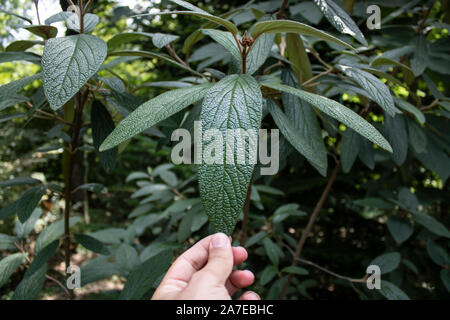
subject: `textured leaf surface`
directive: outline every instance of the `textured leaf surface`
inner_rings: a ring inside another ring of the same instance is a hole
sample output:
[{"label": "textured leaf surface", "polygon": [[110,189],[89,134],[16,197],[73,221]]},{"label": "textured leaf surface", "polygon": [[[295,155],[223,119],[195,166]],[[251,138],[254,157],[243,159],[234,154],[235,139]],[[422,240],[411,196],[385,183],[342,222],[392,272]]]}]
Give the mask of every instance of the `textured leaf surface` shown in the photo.
[{"label": "textured leaf surface", "polygon": [[100,241],[88,235],[76,234],[75,237],[76,242],[77,242],[83,246],[87,249],[99,254],[106,255],[110,254],[110,252],[106,246]]},{"label": "textured leaf surface", "polygon": [[31,215],[34,210],[40,201],[42,197],[46,191],[46,187],[42,186],[38,186],[30,189],[25,192],[17,202],[17,212],[20,222],[24,223]]},{"label": "textured leaf surface", "polygon": [[1,101],[15,94],[29,84],[35,80],[40,78],[41,77],[41,73],[39,73],[32,76],[26,77],[20,79],[1,86],[0,87],[0,101]]},{"label": "textured leaf surface", "polygon": [[87,81],[90,77],[96,73],[106,57],[107,48],[105,42],[99,38],[91,35],[82,34],[60,38],[50,39],[45,46],[42,58],[43,78],[45,93],[52,109],[56,110],[63,106],[68,100],[72,98]]},{"label": "textured leaf surface", "polygon": [[[54,241],[60,238],[64,231],[64,220],[58,220],[45,228],[39,235],[35,245],[34,252],[37,253],[49,244]],[[71,217],[69,223],[70,227],[81,221],[81,217]]]},{"label": "textured leaf surface", "polygon": [[97,100],[93,102],[91,110],[91,116],[93,144],[95,148],[97,154],[104,169],[108,172],[112,171],[115,167],[115,162],[118,152],[117,148],[112,148],[108,150],[101,152],[99,150],[100,146],[106,138],[115,128],[115,126],[110,114],[106,108],[101,102]]},{"label": "textured leaf surface", "polygon": [[382,274],[388,273],[394,270],[399,266],[401,259],[401,255],[397,252],[392,252],[390,253],[384,254],[377,257],[368,264],[371,265],[375,265],[380,267],[381,273]]},{"label": "textured leaf surface", "polygon": [[138,134],[148,128],[153,126],[163,120],[178,112],[193,103],[203,98],[211,84],[206,84],[198,85],[166,92],[148,101],[140,106],[119,123],[115,129],[105,140],[100,147],[100,152],[116,146]]},{"label": "textured leaf surface", "polygon": [[379,104],[380,107],[393,117],[395,114],[401,112],[394,106],[394,101],[390,92],[387,86],[377,78],[371,74],[367,72],[354,67],[339,65],[338,68],[342,70],[346,75],[356,81],[368,94],[370,98],[374,101]]},{"label": "textured leaf surface", "polygon": [[154,287],[156,282],[168,269],[172,260],[173,255],[171,250],[166,250],[144,261],[139,268],[132,272],[128,278],[120,297],[121,300],[138,300],[142,298],[147,291]]},{"label": "textured leaf surface", "polygon": [[[316,168],[322,176],[326,176],[327,161],[326,160],[326,153],[321,155],[316,153],[312,145],[312,137],[304,133],[307,133],[308,128],[304,127],[300,128],[293,123],[280,109],[270,98],[267,102],[267,107],[279,129],[292,146],[310,162],[312,166]],[[325,155],[325,158],[322,156]]]},{"label": "textured leaf surface", "polygon": [[31,275],[23,279],[16,288],[13,295],[12,300],[32,300],[36,299],[42,289],[45,279],[47,266],[44,264],[35,272]]},{"label": "textured leaf surface", "polygon": [[392,148],[384,137],[369,123],[353,111],[337,102],[322,96],[306,92],[302,90],[290,87],[285,85],[272,83],[263,83],[264,86],[268,87],[295,95],[314,106],[326,114],[336,119],[357,132],[364,137],[378,145],[382,148],[392,153]]},{"label": "textured leaf surface", "polygon": [[10,277],[14,272],[25,260],[25,255],[21,253],[15,253],[17,254],[12,254],[0,260],[0,288],[7,282]]},{"label": "textured leaf surface", "polygon": [[[240,150],[235,140],[233,148],[227,143],[227,129],[258,130],[261,122],[262,112],[262,95],[256,80],[249,75],[232,75],[224,78],[209,90],[203,101],[200,119],[202,120],[203,132],[209,129],[217,129],[222,133],[223,157],[225,163],[227,153],[233,153],[233,157],[225,164],[207,164],[203,162],[199,167],[199,182],[202,201],[212,225],[216,231],[230,234],[243,208],[248,187],[253,170],[254,164],[249,163],[246,153],[252,152],[246,147]],[[207,142],[203,139],[203,153],[211,145],[212,141]],[[239,163],[238,156],[244,156],[246,160],[244,165]]]},{"label": "textured leaf surface", "polygon": [[272,21],[265,21],[256,23],[251,33],[254,39],[258,37],[264,33],[297,33],[310,36],[316,37],[323,40],[333,42],[350,49],[354,49],[353,47],[341,40],[327,33],[302,23],[294,21],[288,20],[276,20]]},{"label": "textured leaf surface", "polygon": [[331,0],[314,0],[314,1],[324,15],[335,28],[342,33],[347,34],[358,40],[362,45],[369,46],[364,36],[356,24],[352,19],[346,12],[345,10]]},{"label": "textured leaf surface", "polygon": [[[89,33],[93,31],[96,26],[99,22],[99,17],[94,14],[88,13],[84,15],[84,31],[85,33]],[[78,15],[76,14],[72,14],[71,16],[67,18],[66,22],[68,28],[73,30],[79,33],[80,31],[80,19]]]}]

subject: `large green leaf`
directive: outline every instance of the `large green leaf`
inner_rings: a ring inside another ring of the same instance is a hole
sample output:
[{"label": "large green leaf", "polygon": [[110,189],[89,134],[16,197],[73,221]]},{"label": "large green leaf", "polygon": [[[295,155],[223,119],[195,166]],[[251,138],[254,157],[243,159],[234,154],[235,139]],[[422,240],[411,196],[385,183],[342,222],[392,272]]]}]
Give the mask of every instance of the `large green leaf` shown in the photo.
[{"label": "large green leaf", "polygon": [[0,52],[0,63],[10,62],[19,61],[26,61],[38,64],[41,62],[41,57],[36,54],[29,52]]},{"label": "large green leaf", "polygon": [[32,300],[36,299],[42,289],[46,276],[46,272],[47,266],[44,264],[35,272],[29,276],[24,278],[15,289],[12,299],[15,300]]},{"label": "large green leaf", "polygon": [[255,24],[251,33],[254,39],[258,37],[264,33],[297,33],[310,36],[316,37],[326,41],[330,41],[350,49],[354,49],[352,46],[337,38],[329,34],[317,29],[302,23],[294,21],[288,20],[276,20],[272,21],[267,21],[259,22]]},{"label": "large green leaf", "polygon": [[[41,44],[43,45],[44,43],[43,41],[25,40],[20,40],[13,42],[10,44],[5,48],[5,52],[22,52],[36,45]],[[40,57],[38,57],[38,61],[40,61]]]},{"label": "large green leaf", "polygon": [[[217,154],[222,151],[221,163],[208,164],[203,161],[199,168],[199,182],[202,201],[212,225],[216,231],[224,232],[230,234],[233,229],[237,219],[242,211],[254,165],[250,160],[250,154],[257,151],[248,147],[249,144],[245,143],[245,131],[251,129],[257,132],[260,126],[262,114],[262,94],[255,79],[247,75],[231,75],[224,78],[211,88],[206,95],[203,102],[200,118],[203,126],[203,132],[209,129],[216,129],[221,133],[222,141],[211,139],[207,142],[202,138],[203,144],[203,155],[214,150]],[[234,141],[233,145],[226,142],[233,139],[228,129],[240,129],[239,133],[235,132],[238,140],[244,145],[243,149],[239,148],[238,141]]]},{"label": "large green leaf", "polygon": [[0,288],[7,282],[10,277],[14,272],[25,260],[25,254],[21,253],[16,253],[7,256],[1,260],[0,261]]},{"label": "large green leaf", "polygon": [[392,148],[384,137],[369,123],[350,109],[331,99],[284,85],[275,83],[264,83],[262,84],[267,87],[289,93],[297,96],[301,99],[309,103],[326,114],[340,121],[346,126],[351,128],[364,137],[378,145],[382,148],[392,153]]},{"label": "large green leaf", "polygon": [[42,209],[38,208],[35,208],[30,217],[25,223],[21,223],[20,221],[16,221],[15,228],[15,232],[18,237],[22,239],[28,236],[29,234],[33,229],[36,223],[42,214]]},{"label": "large green leaf", "polygon": [[4,234],[0,233],[0,250],[15,250],[16,248],[17,247],[13,244],[19,239],[17,237],[11,236]]},{"label": "large green leaf", "polygon": [[402,109],[414,115],[419,123],[424,124],[426,120],[424,115],[420,110],[420,109],[414,106],[408,102],[403,99],[395,97],[394,96],[394,101],[397,106]]},{"label": "large green leaf", "polygon": [[309,135],[308,129],[312,129],[305,126],[300,128],[284,114],[278,106],[270,99],[267,99],[267,105],[268,109],[281,132],[293,147],[309,161],[313,167],[317,169],[321,175],[326,176],[327,164],[326,153],[316,152],[313,139],[316,137]]},{"label": "large green leaf", "polygon": [[450,258],[445,248],[444,248],[435,242],[436,241],[429,240],[427,242],[427,251],[431,259],[437,264],[443,267],[444,267],[450,264]]},{"label": "large green leaf", "polygon": [[371,74],[355,67],[341,65],[336,66],[344,72],[347,76],[351,78],[359,84],[368,94],[371,99],[377,103],[383,109],[392,116],[395,116],[395,114],[401,112],[394,106],[394,101],[390,92],[387,86],[377,78]]},{"label": "large green leaf", "polygon": [[426,36],[422,35],[418,35],[413,41],[415,47],[413,57],[411,60],[411,67],[413,74],[417,77],[421,75],[425,71],[429,59],[428,54],[428,44],[426,38]]},{"label": "large green leaf", "polygon": [[204,11],[198,12],[200,11],[170,11],[166,12],[161,12],[146,14],[138,15],[135,17],[139,17],[148,16],[173,14],[192,15],[197,16],[218,24],[221,25],[234,34],[238,34],[238,30],[236,26],[231,22],[222,18],[212,15]]},{"label": "large green leaf", "polygon": [[99,101],[97,100],[93,102],[91,109],[91,122],[93,142],[96,152],[104,169],[108,172],[111,172],[115,167],[115,162],[117,155],[118,150],[117,147],[101,152],[99,150],[100,146],[106,138],[115,128],[114,123],[110,114],[104,105]]},{"label": "large green leaf", "polygon": [[202,99],[212,84],[207,83],[203,84],[179,89],[166,92],[148,101],[140,106],[119,123],[115,129],[104,141],[100,147],[101,152],[116,146],[138,134],[146,129],[151,127],[163,120],[180,111],[191,104]]},{"label": "large green leaf", "polygon": [[346,12],[345,10],[331,0],[313,0],[328,20],[336,29],[342,33],[347,34],[351,36],[357,40],[365,46],[369,46],[364,36],[356,24],[352,19]]},{"label": "large green leaf", "polygon": [[215,41],[220,44],[231,53],[231,54],[239,63],[241,60],[241,55],[239,51],[239,49],[235,40],[231,32],[224,31],[213,29],[202,29],[201,31],[206,35],[210,37]]},{"label": "large green leaf", "polygon": [[450,238],[450,232],[443,224],[438,221],[433,217],[431,215],[418,212],[412,212],[413,219],[417,222],[421,224],[427,229],[433,233],[443,237]]},{"label": "large green leaf", "polygon": [[61,107],[76,94],[83,85],[88,81],[90,77],[96,73],[106,57],[107,49],[106,43],[99,38],[91,35],[81,34],[79,35],[69,36],[60,38],[50,39],[45,46],[42,58],[43,78],[45,93],[52,109],[56,110]]},{"label": "large green leaf", "polygon": [[[301,37],[299,34],[288,33],[286,36],[286,50],[288,57],[289,61],[292,62],[292,67],[297,77],[300,82],[304,82],[312,78],[312,69],[311,64]],[[292,85],[284,81],[282,82],[286,84],[292,86]]]},{"label": "large green leaf", "polygon": [[160,253],[148,259],[144,262],[134,271],[130,274],[124,287],[120,295],[120,300],[138,300],[143,298],[144,294],[154,287],[159,278],[166,272],[170,265],[173,255],[172,250],[165,250]]}]

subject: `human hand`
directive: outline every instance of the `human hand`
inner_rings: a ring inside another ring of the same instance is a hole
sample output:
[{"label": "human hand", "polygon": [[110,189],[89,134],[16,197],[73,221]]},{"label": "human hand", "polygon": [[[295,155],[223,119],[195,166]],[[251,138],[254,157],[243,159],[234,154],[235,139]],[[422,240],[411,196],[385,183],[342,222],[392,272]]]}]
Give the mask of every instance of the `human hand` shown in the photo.
[{"label": "human hand", "polygon": [[[229,300],[238,289],[246,287],[252,284],[254,280],[254,276],[252,272],[248,270],[232,270],[234,265],[238,265],[247,259],[248,255],[246,250],[242,247],[231,247],[231,238],[222,233],[218,233],[207,237],[198,242],[192,247],[177,258],[170,268],[152,297],[153,300]],[[255,292],[247,291],[238,299],[243,300],[260,300],[259,296]]]}]

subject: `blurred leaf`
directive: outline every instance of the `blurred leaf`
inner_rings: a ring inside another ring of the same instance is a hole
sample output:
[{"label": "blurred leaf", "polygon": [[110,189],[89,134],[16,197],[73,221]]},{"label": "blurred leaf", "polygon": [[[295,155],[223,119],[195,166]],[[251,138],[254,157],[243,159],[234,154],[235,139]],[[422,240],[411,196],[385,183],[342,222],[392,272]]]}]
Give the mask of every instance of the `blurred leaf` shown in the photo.
[{"label": "blurred leaf", "polygon": [[381,274],[385,274],[394,271],[399,266],[401,259],[401,255],[397,252],[390,252],[392,253],[387,253],[379,256],[372,260],[369,264],[370,265],[375,265],[380,267],[381,273]]},{"label": "blurred leaf", "polygon": [[408,239],[410,238],[414,231],[414,229],[410,222],[408,220],[402,219],[394,216],[390,216],[387,222],[387,226],[389,231],[397,243],[402,243]]},{"label": "blurred leaf", "polygon": [[410,300],[410,299],[402,290],[392,283],[384,280],[381,280],[381,288],[379,291],[386,299],[391,300]]},{"label": "blurred leaf", "polygon": [[25,255],[21,253],[16,253],[7,256],[4,258],[0,260],[0,288],[5,284],[14,272],[25,260]]},{"label": "blurred leaf", "polygon": [[435,242],[431,240],[427,240],[427,250],[428,254],[433,261],[437,264],[443,267],[450,265],[450,258],[446,250]]},{"label": "blurred leaf", "polygon": [[263,271],[260,278],[260,284],[263,286],[267,284],[277,275],[278,271],[277,267],[272,265],[268,266],[263,270]]},{"label": "blurred leaf", "polygon": [[83,246],[87,249],[99,254],[105,255],[109,255],[111,253],[110,252],[106,246],[100,241],[88,235],[79,234],[75,234],[75,241],[82,245]]}]

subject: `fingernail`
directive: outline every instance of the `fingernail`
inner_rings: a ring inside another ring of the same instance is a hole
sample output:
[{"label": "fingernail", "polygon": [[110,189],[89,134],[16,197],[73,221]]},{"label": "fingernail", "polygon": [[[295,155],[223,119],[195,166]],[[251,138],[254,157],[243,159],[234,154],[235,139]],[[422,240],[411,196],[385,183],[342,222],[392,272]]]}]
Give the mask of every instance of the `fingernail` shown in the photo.
[{"label": "fingernail", "polygon": [[255,293],[250,291],[250,293],[249,291],[246,295],[246,298],[249,300],[260,300],[260,299],[259,295]]},{"label": "fingernail", "polygon": [[216,233],[218,234],[214,235],[210,243],[211,248],[228,247],[230,244],[230,242],[228,237],[223,233]]}]

